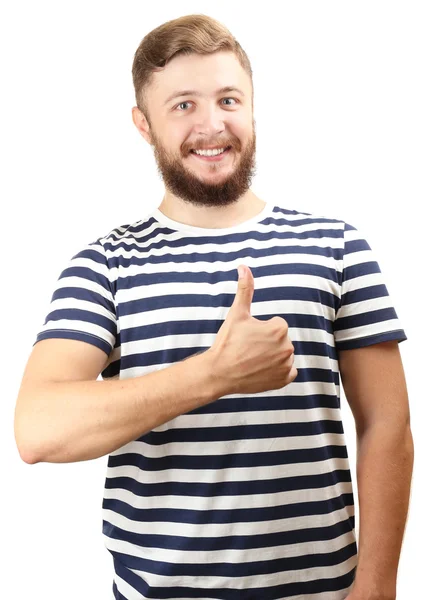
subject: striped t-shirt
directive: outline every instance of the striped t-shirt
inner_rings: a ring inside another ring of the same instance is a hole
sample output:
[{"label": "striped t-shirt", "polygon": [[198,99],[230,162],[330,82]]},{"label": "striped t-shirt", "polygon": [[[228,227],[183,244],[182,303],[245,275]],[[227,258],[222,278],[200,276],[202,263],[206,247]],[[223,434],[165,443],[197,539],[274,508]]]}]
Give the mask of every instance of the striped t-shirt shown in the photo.
[{"label": "striped t-shirt", "polygon": [[352,584],[357,560],[353,490],[341,416],[338,350],[354,349],[386,341],[407,339],[394,309],[370,246],[356,228],[340,220],[300,212],[269,202],[258,215],[236,226],[216,230],[191,226],[169,219],[158,208],[136,223],[120,226],[88,245],[71,258],[56,284],[47,318],[35,341],[50,338],[79,339],[112,354],[110,364],[102,371],[102,378],[132,378],[154,372],[211,347],[237,293],[238,265],[244,263],[252,270],[255,286],[251,315],[263,321],[278,315],[286,320],[295,352],[296,380],[281,389],[252,394],[231,394],[171,420],[109,454],[103,500],[103,536],[114,563],[112,595],[116,600],[167,599],[275,600],[344,600]]}]

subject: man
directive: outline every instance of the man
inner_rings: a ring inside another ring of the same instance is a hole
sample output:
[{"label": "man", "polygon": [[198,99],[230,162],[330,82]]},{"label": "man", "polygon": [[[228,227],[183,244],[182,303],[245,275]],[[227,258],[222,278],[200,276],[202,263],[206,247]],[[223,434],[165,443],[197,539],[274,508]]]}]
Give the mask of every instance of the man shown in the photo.
[{"label": "man", "polygon": [[[163,24],[143,39],[134,57],[133,74],[137,103],[131,114],[138,131],[153,147],[158,169],[165,183],[165,195],[159,207],[135,223],[119,226],[75,255],[60,276],[45,323],[39,333],[24,374],[16,408],[15,431],[19,451],[26,462],[71,462],[109,455],[103,506],[103,535],[114,560],[113,594],[116,599],[166,598],[384,600],[395,598],[397,568],[407,513],[413,458],[408,399],[398,343],[406,339],[369,246],[352,224],[285,208],[280,200],[264,202],[249,189],[255,166],[255,138],[251,68],[243,49],[220,23],[202,15],[191,15]],[[340,410],[339,373],[355,419],[358,439],[358,479],[360,526],[358,556],[354,525],[354,499]],[[238,266],[244,273],[236,284]]]}]

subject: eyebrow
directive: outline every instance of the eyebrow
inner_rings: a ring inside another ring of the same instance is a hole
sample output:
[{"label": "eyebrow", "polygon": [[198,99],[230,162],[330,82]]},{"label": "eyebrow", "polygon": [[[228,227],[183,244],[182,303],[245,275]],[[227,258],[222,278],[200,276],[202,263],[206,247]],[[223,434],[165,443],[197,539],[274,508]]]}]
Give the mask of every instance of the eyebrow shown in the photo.
[{"label": "eyebrow", "polygon": [[[185,90],[181,91],[176,91],[168,97],[164,104],[165,105],[175,98],[191,95],[200,97],[204,94],[195,90]],[[244,92],[238,88],[231,86],[226,86],[217,90],[214,94],[218,95],[223,93],[236,92],[243,96],[245,96]]]}]

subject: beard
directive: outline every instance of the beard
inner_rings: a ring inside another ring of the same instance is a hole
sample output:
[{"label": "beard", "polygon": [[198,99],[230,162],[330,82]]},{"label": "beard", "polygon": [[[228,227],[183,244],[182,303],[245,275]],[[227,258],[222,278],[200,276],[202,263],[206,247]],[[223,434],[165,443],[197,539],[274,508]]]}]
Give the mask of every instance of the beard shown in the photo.
[{"label": "beard", "polygon": [[[151,131],[154,153],[158,171],[167,189],[182,200],[197,206],[215,207],[213,206],[226,206],[238,201],[248,190],[256,171],[255,153],[256,145],[255,125],[253,120],[253,133],[252,137],[243,149],[239,139],[235,137],[204,142],[204,146],[213,145],[224,147],[231,146],[230,156],[223,157],[222,161],[197,165],[198,159],[189,158],[195,161],[195,171],[199,168],[201,174],[197,175],[184,165],[184,159],[191,156],[191,149],[189,145],[183,147],[181,156],[171,155],[164,147],[155,134]],[[230,171],[229,165],[223,165],[223,161],[233,161],[237,163],[229,175],[217,175],[223,170]],[[208,181],[214,177],[217,181],[212,182]],[[195,142],[195,147],[199,144]],[[199,161],[203,163],[203,158]]]}]

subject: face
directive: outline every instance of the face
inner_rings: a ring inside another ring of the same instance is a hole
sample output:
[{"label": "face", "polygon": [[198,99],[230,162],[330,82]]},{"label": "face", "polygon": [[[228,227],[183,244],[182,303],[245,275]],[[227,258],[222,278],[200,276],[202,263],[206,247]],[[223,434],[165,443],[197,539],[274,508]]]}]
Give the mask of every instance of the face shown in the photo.
[{"label": "face", "polygon": [[[252,102],[252,87],[250,78],[232,52],[219,52],[206,56],[195,55],[177,56],[160,72],[154,73],[154,80],[148,90],[146,98],[150,124],[135,106],[133,110],[134,122],[141,133],[153,146],[158,170],[168,190],[185,201],[198,206],[225,206],[237,201],[249,188],[255,172],[255,157],[256,141]],[[224,153],[214,157],[197,156],[194,149],[214,148],[227,149]],[[238,88],[219,92],[224,87]],[[188,92],[171,98],[175,93]]]}]

